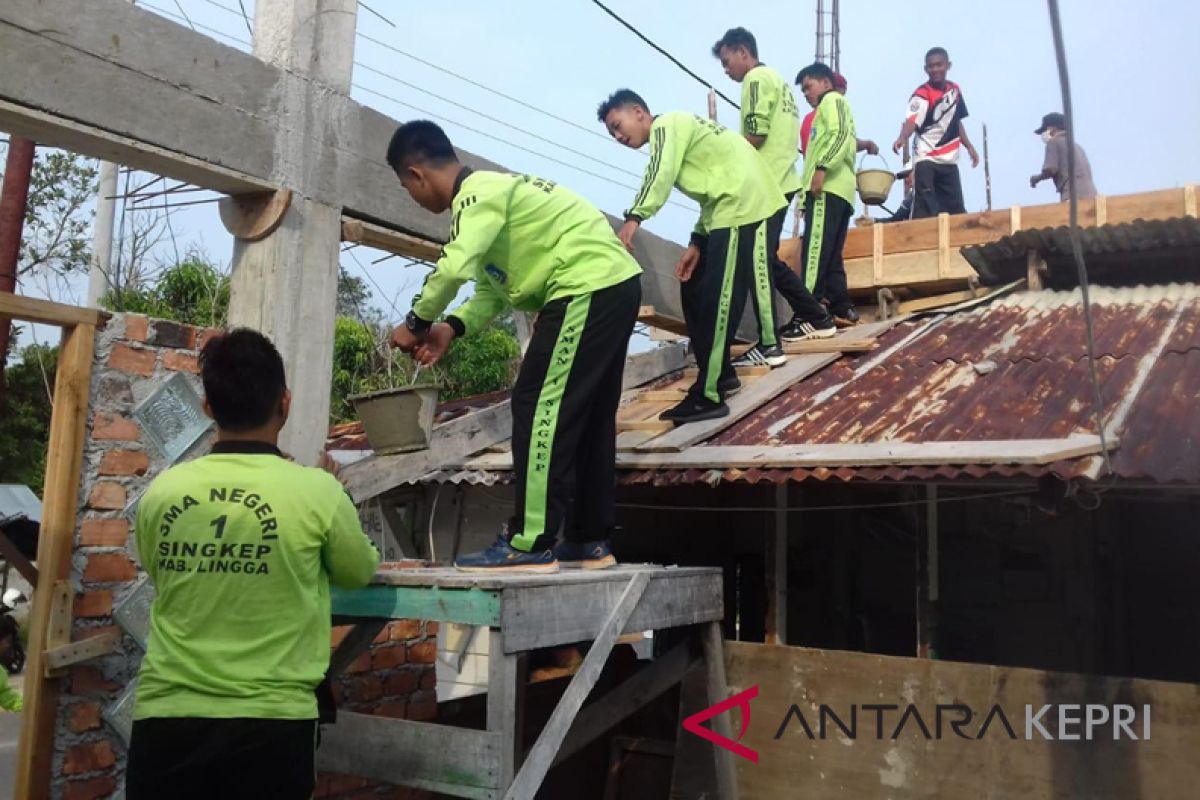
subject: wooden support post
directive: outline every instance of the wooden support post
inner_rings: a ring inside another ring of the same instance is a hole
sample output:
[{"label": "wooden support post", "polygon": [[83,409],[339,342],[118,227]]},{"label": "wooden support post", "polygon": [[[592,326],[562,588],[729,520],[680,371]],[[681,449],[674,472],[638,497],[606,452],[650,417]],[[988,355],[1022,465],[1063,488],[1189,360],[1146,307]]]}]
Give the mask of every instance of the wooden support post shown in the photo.
[{"label": "wooden support post", "polygon": [[922,658],[937,658],[937,640],[939,580],[938,571],[938,523],[937,486],[928,483],[925,487],[926,502],[923,528],[917,538],[916,561],[917,591],[917,657]]},{"label": "wooden support post", "polygon": [[950,277],[950,248],[949,225],[949,214],[944,212],[938,215],[938,277],[942,279]]},{"label": "wooden support post", "polygon": [[38,584],[38,570],[17,548],[4,532],[0,530],[0,555],[7,564],[15,568],[19,574],[35,588]]},{"label": "wooden support post", "polygon": [[1030,250],[1027,254],[1027,286],[1030,291],[1040,291],[1044,288],[1043,283],[1043,273],[1045,270],[1045,263],[1040,253],[1034,250]]},{"label": "wooden support post", "polygon": [[873,277],[875,285],[882,285],[885,279],[884,264],[884,231],[887,226],[882,224],[877,223],[872,226],[872,255]]},{"label": "wooden support post", "polygon": [[1010,221],[1011,229],[1010,233],[1015,233],[1021,229],[1021,208],[1019,205],[1015,205],[1010,208]]},{"label": "wooden support post", "polygon": [[1107,204],[1105,195],[1097,194],[1094,199],[1095,217],[1095,225],[1098,227],[1107,223]]},{"label": "wooden support post", "polygon": [[342,673],[367,649],[387,623],[386,619],[367,619],[356,623],[351,631],[340,643],[330,658],[329,677],[336,677]]},{"label": "wooden support post", "polygon": [[1189,184],[1184,187],[1184,212],[1185,216],[1194,218],[1198,216],[1197,207],[1197,186],[1194,184]]},{"label": "wooden support post", "polygon": [[534,797],[582,705],[598,679],[618,636],[626,625],[646,590],[649,580],[649,573],[639,572],[630,579],[619,600],[610,613],[578,672],[574,676],[505,795],[505,800],[523,800]]},{"label": "wooden support post", "polygon": [[[88,400],[95,338],[95,325],[78,324],[64,329],[56,377],[54,404],[51,420],[37,561],[40,581],[45,587],[68,578],[77,513],[83,445],[86,432]],[[14,796],[22,800],[42,800],[49,797],[53,744],[60,680],[45,677],[46,661],[45,654],[53,597],[49,590],[34,593],[30,624],[30,635],[24,697],[24,721],[20,735]]]},{"label": "wooden support post", "polygon": [[487,730],[499,735],[499,761],[497,775],[497,783],[501,788],[508,787],[514,780],[523,750],[523,717],[526,680],[526,657],[524,653],[505,653],[503,634],[499,628],[490,628],[489,633],[489,671],[487,705]]},{"label": "wooden support post", "polygon": [[773,518],[769,523],[765,545],[765,576],[767,591],[765,638],[767,644],[783,645],[787,643],[788,543],[788,484],[779,484],[774,487],[775,511]]},{"label": "wooden support post", "polygon": [[[725,672],[724,645],[721,623],[713,622],[704,626],[703,647],[708,698],[710,705],[727,700],[729,693]],[[715,762],[716,780],[719,800],[738,800],[738,791],[733,753],[722,747],[713,747],[712,751]],[[722,714],[712,718],[712,730],[719,735],[734,740],[729,714]]]}]

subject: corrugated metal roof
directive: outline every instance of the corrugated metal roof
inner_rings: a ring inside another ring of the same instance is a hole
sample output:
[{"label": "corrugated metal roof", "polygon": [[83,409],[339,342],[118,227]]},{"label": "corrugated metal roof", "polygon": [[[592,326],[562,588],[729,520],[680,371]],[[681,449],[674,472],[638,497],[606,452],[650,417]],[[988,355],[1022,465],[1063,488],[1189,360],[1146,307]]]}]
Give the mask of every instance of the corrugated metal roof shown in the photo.
[{"label": "corrugated metal roof", "polygon": [[[1164,282],[1172,280],[1196,280],[1200,273],[1197,258],[1200,254],[1200,220],[1192,216],[1161,220],[1138,220],[1129,223],[1079,228],[1082,251],[1087,258],[1090,276],[1096,281],[1145,282]],[[962,255],[979,272],[985,283],[1002,283],[1022,277],[1026,272],[1026,258],[1029,251],[1037,251],[1045,260],[1050,270],[1050,281],[1055,286],[1075,285],[1075,274],[1069,228],[1065,227],[1020,230],[995,242],[962,248]]]},{"label": "corrugated metal roof", "polygon": [[41,519],[42,503],[30,488],[21,484],[0,484],[0,523],[6,523],[23,519],[40,524]]},{"label": "corrugated metal roof", "polygon": [[[1062,437],[1079,430],[1094,430],[1081,297],[1075,292],[1021,292],[974,311],[898,325],[884,336],[875,352],[848,356],[788,390],[721,433],[705,445],[778,445],[888,441],[923,442]],[[1092,293],[1099,373],[1105,414],[1113,419],[1121,444],[1111,460],[1119,477],[1164,482],[1200,482],[1200,421],[1195,413],[1200,396],[1200,287],[1191,284],[1119,289],[1096,287]],[[1051,472],[1067,477],[1083,476],[1096,465],[1092,458],[1039,467],[948,465],[943,467],[788,470],[655,470],[624,473],[622,482],[664,485],[722,480],[757,482],[814,479],[923,480],[992,476],[1032,477]]]}]

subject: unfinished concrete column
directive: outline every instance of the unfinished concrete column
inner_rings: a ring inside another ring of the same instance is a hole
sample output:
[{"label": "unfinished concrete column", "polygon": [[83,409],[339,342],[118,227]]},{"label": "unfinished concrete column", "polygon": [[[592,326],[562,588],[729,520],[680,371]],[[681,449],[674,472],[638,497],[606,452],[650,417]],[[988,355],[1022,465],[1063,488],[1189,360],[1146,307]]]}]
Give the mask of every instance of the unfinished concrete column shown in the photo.
[{"label": "unfinished concrete column", "polygon": [[282,354],[293,398],[291,418],[282,435],[281,446],[303,463],[314,463],[326,437],[331,380],[341,208],[314,201],[319,180],[331,178],[333,155],[327,146],[339,121],[334,100],[350,91],[356,19],[356,0],[261,0],[256,4],[254,56],[284,70],[276,87],[278,116],[272,178],[295,193],[280,227],[261,241],[235,240],[230,311],[230,325],[257,328],[272,338]]}]

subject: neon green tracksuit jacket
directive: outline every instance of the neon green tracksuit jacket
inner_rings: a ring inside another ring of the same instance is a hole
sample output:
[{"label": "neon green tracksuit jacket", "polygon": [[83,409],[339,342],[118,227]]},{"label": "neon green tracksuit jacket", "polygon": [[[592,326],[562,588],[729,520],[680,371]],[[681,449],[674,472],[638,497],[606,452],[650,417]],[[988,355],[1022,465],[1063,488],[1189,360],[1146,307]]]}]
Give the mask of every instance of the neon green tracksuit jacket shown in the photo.
[{"label": "neon green tracksuit jacket", "polygon": [[326,472],[287,461],[266,444],[231,445],[227,453],[218,442],[212,454],[167,470],[150,485],[139,504],[135,531],[139,557],[156,590],[146,654],[141,664],[134,716],[139,719],[164,717],[314,719],[319,715],[314,690],[329,666],[331,633],[330,584],[353,589],[367,584],[379,562],[379,554],[362,530],[355,507],[338,480]]},{"label": "neon green tracksuit jacket", "polygon": [[757,150],[778,182],[781,190],[786,195],[799,190],[802,181],[796,169],[800,124],[797,102],[791,88],[777,71],[760,63],[748,72],[742,81],[741,120],[743,134],[767,137]]},{"label": "neon green tracksuit jacket", "polygon": [[844,96],[832,90],[825,93],[817,104],[812,136],[809,142],[802,179],[803,188],[806,192],[811,185],[813,175],[818,168],[825,170],[823,190],[842,198],[853,206],[855,202],[856,180],[854,159],[856,150],[856,128],[849,104]]},{"label": "neon green tracksuit jacket", "polygon": [[413,305],[413,314],[427,323],[436,320],[453,300],[463,284],[472,278],[477,280],[474,296],[452,313],[450,321],[461,323],[460,335],[476,332],[509,306],[522,311],[538,312],[550,301],[597,292],[640,274],[642,269],[621,244],[605,215],[583,198],[553,182],[538,177],[463,169],[452,202],[451,238]]},{"label": "neon green tracksuit jacket", "polygon": [[644,221],[658,212],[667,201],[673,186],[700,205],[701,213],[694,232],[703,235],[716,228],[732,228],[766,219],[787,204],[777,180],[754,147],[741,136],[712,121],[687,112],[668,112],[655,117],[650,134],[650,158],[641,188],[626,215]]}]

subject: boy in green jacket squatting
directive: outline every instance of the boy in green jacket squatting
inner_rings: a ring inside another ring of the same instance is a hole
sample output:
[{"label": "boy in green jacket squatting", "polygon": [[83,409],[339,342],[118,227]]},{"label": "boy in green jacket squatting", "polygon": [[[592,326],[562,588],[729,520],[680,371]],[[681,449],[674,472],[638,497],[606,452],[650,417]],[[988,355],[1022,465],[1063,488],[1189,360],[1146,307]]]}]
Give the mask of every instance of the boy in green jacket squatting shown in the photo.
[{"label": "boy in green jacket squatting", "polygon": [[147,651],[140,668],[125,789],[130,800],[238,798],[308,799],[314,791],[318,711],[316,689],[329,667],[331,632],[330,584],[353,589],[367,584],[379,563],[379,554],[363,532],[354,505],[336,478],[327,471],[301,466],[283,458],[276,444],[291,407],[281,357],[268,338],[253,330],[238,329],[207,342],[200,355],[205,410],[217,423],[217,440],[210,455],[168,469],[154,480],[139,502],[135,533],[140,561],[155,589]]},{"label": "boy in green jacket squatting", "polygon": [[[400,126],[389,145],[387,160],[414,201],[434,214],[452,210],[450,239],[403,324],[394,329],[392,344],[430,366],[446,354],[455,338],[476,333],[507,308],[539,313],[511,398],[513,461],[516,487],[514,515],[491,548],[457,558],[455,567],[468,572],[552,572],[564,565],[603,569],[616,563],[610,547],[615,523],[616,410],[619,405],[626,350],[640,308],[640,268],[616,237],[606,217],[586,200],[553,182],[535,177],[472,169],[461,164],[446,134],[431,121],[413,121]],[[466,281],[476,280],[474,296],[443,320],[437,321]],[[565,541],[555,546],[558,530],[565,525]]]},{"label": "boy in green jacket squatting", "polygon": [[[772,218],[787,205],[777,178],[747,139],[711,121],[687,112],[670,112],[652,117],[645,101],[633,91],[622,88],[598,108],[598,118],[618,142],[635,150],[650,143],[650,159],[642,185],[618,235],[629,248],[641,223],[662,209],[674,187],[700,204],[701,216],[675,272],[681,282],[682,306],[699,373],[685,400],[660,416],[679,424],[728,416],[725,398],[741,387],[728,353],[749,292],[754,300],[759,324],[759,349],[768,365],[777,366],[787,360],[777,342],[770,265]],[[822,336],[835,326],[818,302],[809,293],[795,313],[811,326],[810,337]]]}]

